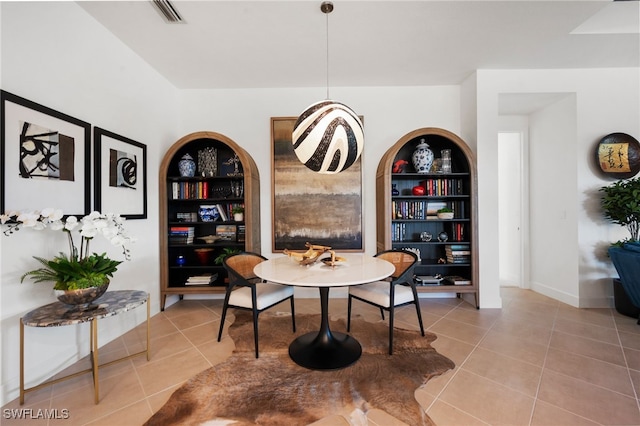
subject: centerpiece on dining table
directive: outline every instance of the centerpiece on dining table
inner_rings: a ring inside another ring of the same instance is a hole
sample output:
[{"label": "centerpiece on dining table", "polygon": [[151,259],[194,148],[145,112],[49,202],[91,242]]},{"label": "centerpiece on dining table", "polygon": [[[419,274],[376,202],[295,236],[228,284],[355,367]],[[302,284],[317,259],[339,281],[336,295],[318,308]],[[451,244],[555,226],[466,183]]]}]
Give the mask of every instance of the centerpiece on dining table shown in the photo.
[{"label": "centerpiece on dining table", "polygon": [[[109,285],[109,280],[122,262],[107,257],[106,253],[99,254],[90,252],[90,243],[95,236],[101,235],[114,245],[121,247],[125,259],[130,260],[131,256],[127,244],[135,241],[125,231],[123,218],[116,214],[93,212],[79,220],[74,216],[65,217],[60,209],[47,208],[40,211],[17,212],[13,211],[0,215],[0,224],[5,225],[4,235],[9,236],[18,232],[23,228],[37,230],[49,229],[66,233],[69,246],[69,255],[62,252],[50,259],[34,256],[42,267],[24,273],[21,278],[22,283],[28,276],[35,282],[53,282],[56,295],[61,302],[71,305],[88,305],[105,293]],[[79,244],[75,242],[73,232],[79,232]]]},{"label": "centerpiece on dining table", "polygon": [[327,252],[331,253],[329,257],[324,258],[320,260],[325,264],[331,266],[335,266],[340,262],[346,261],[345,257],[337,256],[330,246],[319,245],[306,242],[304,246],[308,249],[304,252],[298,252],[284,249],[284,253],[296,261],[301,265],[310,265],[319,260],[321,255]]}]

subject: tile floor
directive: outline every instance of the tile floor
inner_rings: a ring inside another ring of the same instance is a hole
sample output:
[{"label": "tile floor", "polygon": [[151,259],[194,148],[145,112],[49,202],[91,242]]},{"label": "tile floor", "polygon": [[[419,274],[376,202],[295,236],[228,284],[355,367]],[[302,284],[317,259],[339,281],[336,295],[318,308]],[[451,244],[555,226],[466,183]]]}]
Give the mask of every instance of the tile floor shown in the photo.
[{"label": "tile floor", "polygon": [[[477,309],[459,299],[422,299],[421,306],[425,327],[439,337],[434,343],[436,350],[456,362],[456,368],[430,381],[415,393],[417,399],[438,426],[459,425],[640,425],[640,327],[635,320],[610,309],[577,309],[527,290],[506,288],[502,290],[504,306],[501,310]],[[222,301],[218,300],[184,300],[152,317],[152,356],[150,361],[139,357],[106,367],[100,373],[100,403],[94,406],[91,376],[87,374],[27,394],[24,408],[68,409],[71,420],[2,420],[2,425],[141,425],[162,405],[180,384],[198,372],[226,359],[234,348],[228,336],[216,343]],[[101,363],[142,349],[146,329],[142,325],[100,349]],[[406,328],[418,328],[412,306],[398,311],[398,324]],[[296,299],[297,313],[319,313],[318,299]],[[376,426],[400,424],[383,412],[374,412],[369,414],[369,424]],[[346,299],[330,299],[331,315],[346,316]],[[370,319],[379,320],[377,310],[362,303],[353,308]],[[348,424],[343,418],[332,416],[317,423],[324,425]],[[16,399],[2,409],[20,407]],[[82,361],[72,368],[87,368],[87,361]]]}]

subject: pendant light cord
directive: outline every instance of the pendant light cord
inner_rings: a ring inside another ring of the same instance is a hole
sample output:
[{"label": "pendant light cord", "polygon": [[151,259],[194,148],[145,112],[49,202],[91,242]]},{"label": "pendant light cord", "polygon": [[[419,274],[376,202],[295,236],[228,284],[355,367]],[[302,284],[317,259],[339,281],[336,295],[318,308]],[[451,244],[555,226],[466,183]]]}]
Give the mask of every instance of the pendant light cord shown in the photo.
[{"label": "pendant light cord", "polygon": [[325,13],[326,17],[326,97],[328,101],[329,99],[329,45],[329,13]]}]

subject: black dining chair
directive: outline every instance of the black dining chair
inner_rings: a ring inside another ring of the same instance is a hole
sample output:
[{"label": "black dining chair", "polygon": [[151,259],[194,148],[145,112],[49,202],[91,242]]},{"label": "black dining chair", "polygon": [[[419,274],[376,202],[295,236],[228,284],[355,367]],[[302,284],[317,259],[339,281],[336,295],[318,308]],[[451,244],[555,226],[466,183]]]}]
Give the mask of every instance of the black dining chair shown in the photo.
[{"label": "black dining chair", "polygon": [[259,358],[258,331],[258,316],[261,312],[289,299],[291,304],[291,312],[293,328],[293,332],[296,332],[294,302],[294,287],[264,281],[255,275],[253,271],[256,265],[266,260],[266,258],[256,253],[244,252],[224,257],[223,264],[228,274],[229,280],[224,301],[220,326],[217,341],[220,342],[226,317],[227,309],[230,307],[252,311],[253,317],[255,356]]},{"label": "black dining chair", "polygon": [[417,256],[412,252],[405,250],[388,250],[377,253],[376,257],[386,260],[393,264],[395,269],[394,273],[386,280],[349,287],[347,331],[350,331],[351,320],[352,300],[356,299],[380,308],[383,321],[385,310],[389,312],[389,355],[393,354],[393,341],[394,311],[396,307],[415,304],[421,335],[425,335],[416,287],[413,278],[413,272],[414,266],[417,262]]}]

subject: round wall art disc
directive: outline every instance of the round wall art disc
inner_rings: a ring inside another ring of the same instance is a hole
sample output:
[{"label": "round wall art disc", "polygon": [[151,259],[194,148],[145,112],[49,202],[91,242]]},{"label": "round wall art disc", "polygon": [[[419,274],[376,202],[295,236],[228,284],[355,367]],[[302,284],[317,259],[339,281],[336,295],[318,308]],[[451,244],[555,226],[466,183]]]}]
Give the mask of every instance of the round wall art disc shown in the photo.
[{"label": "round wall art disc", "polygon": [[602,172],[609,176],[621,179],[631,178],[637,174],[640,170],[640,144],[636,139],[629,135],[624,133],[611,133],[601,139],[598,145],[596,155],[596,159]]}]

